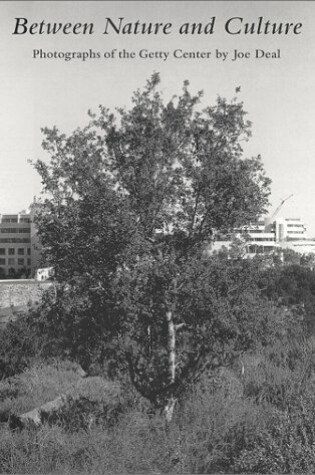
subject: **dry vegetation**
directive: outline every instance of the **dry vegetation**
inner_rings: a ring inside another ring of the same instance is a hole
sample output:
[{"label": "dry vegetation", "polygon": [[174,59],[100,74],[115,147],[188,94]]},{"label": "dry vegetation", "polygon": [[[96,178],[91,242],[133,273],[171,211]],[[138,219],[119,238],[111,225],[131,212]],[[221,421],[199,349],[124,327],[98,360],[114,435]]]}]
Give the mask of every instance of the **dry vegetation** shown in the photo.
[{"label": "dry vegetation", "polygon": [[[220,370],[215,377],[207,375],[179,402],[174,420],[168,426],[160,413],[155,411],[125,383],[114,383],[99,377],[82,378],[76,364],[54,360],[49,363],[37,362],[19,375],[3,380],[0,385],[1,412],[0,447],[0,473],[247,473],[312,473],[315,468],[313,450],[315,415],[312,402],[312,383],[305,389],[302,395],[293,390],[292,379],[298,380],[302,369],[281,371],[279,367],[270,361],[268,355],[259,355],[258,359],[248,356],[245,362],[248,373],[243,376],[237,370]],[[20,414],[52,399],[64,392],[75,399],[53,419],[48,419],[39,427],[20,430],[9,430],[7,422],[11,413]],[[257,371],[252,371],[259,360]]]}]

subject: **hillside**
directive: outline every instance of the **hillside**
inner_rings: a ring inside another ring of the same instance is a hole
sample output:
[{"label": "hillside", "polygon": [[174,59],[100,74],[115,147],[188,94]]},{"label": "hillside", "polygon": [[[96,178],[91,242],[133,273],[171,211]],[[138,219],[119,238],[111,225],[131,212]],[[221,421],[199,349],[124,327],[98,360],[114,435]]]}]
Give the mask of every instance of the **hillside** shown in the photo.
[{"label": "hillside", "polygon": [[13,311],[20,311],[25,309],[29,303],[35,303],[40,301],[43,291],[51,285],[49,282],[41,283],[31,280],[7,280],[3,281],[0,281],[0,328],[8,321],[14,318]]}]

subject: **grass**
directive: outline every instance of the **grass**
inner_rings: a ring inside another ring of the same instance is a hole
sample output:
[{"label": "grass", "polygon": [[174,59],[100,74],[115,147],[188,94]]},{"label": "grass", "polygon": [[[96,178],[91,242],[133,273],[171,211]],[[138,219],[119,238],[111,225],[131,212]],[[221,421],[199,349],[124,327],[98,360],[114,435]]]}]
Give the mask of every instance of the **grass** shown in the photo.
[{"label": "grass", "polygon": [[62,394],[68,395],[71,400],[83,399],[89,401],[95,405],[111,405],[116,407],[120,402],[122,398],[121,390],[119,384],[110,382],[100,377],[89,377],[82,379],[79,366],[74,363],[55,360],[49,364],[41,362],[36,363],[29,369],[18,375],[4,380],[0,382],[0,398],[1,404],[0,417],[0,421],[6,421],[10,413],[20,415],[53,400]]},{"label": "grass", "polygon": [[[248,409],[241,401],[241,393],[237,390],[232,398],[226,397],[228,386],[234,385],[234,381],[227,375],[221,380],[222,386],[217,392],[210,394],[204,391],[204,387],[196,388],[189,398],[178,406],[174,424],[167,426],[162,415],[148,410],[148,405],[130,389],[126,391],[117,383],[110,382],[98,377],[80,379],[75,364],[55,360],[48,365],[39,362],[21,374],[0,383],[0,397],[2,401],[2,407],[20,414],[48,401],[65,392],[82,400],[102,404],[102,408],[121,408],[114,424],[97,424],[85,429],[72,430],[62,425],[45,425],[36,430],[8,431],[4,426],[0,432],[0,472],[11,473],[189,473],[197,473],[215,465],[224,455],[225,446],[222,441],[236,420]],[[76,416],[73,411],[71,415],[73,421]]]},{"label": "grass", "polygon": [[[268,371],[264,370],[266,363],[262,354],[253,360],[253,375],[250,370],[244,381],[232,371],[221,371],[215,379],[206,375],[177,405],[174,418],[171,424],[166,423],[161,413],[152,411],[148,404],[129,387],[97,377],[81,379],[76,364],[55,360],[48,363],[37,362],[29,369],[0,383],[1,406],[18,413],[25,412],[64,393],[84,402],[83,406],[71,406],[69,413],[72,425],[64,417],[59,424],[46,423],[39,428],[10,431],[4,425],[0,429],[0,473],[62,473],[66,474],[89,473],[273,473],[315,473],[315,442],[315,411],[313,407],[313,386],[296,397],[292,397],[292,381],[301,371],[300,367],[290,372],[279,372],[278,367],[268,360]],[[81,411],[85,403],[93,404],[92,410],[119,410],[111,424],[109,418],[87,426],[75,425],[77,410]],[[255,396],[257,387],[271,387],[271,395],[278,384],[283,388],[282,397],[287,400],[289,394],[291,402],[287,407],[269,402],[269,398],[259,402]],[[248,396],[248,390],[254,386],[253,397]],[[245,360],[246,368],[250,368],[249,362]]]},{"label": "grass", "polygon": [[[96,425],[87,430],[67,431],[64,427],[43,425],[39,430],[24,430],[20,432],[10,432],[4,429],[0,433],[0,472],[11,473],[136,473],[210,473],[225,465],[229,450],[228,444],[224,442],[235,426],[246,417],[252,417],[256,409],[236,395],[233,399],[226,397],[226,387],[223,381],[224,386],[211,393],[204,393],[204,388],[197,387],[190,396],[177,407],[176,417],[171,425],[167,425],[161,414],[148,412],[142,401],[135,399],[133,405],[126,405],[125,410],[113,426]],[[102,398],[112,402],[118,396],[115,387],[108,382],[97,380],[86,386],[81,381],[81,390],[84,395],[92,399]]]}]

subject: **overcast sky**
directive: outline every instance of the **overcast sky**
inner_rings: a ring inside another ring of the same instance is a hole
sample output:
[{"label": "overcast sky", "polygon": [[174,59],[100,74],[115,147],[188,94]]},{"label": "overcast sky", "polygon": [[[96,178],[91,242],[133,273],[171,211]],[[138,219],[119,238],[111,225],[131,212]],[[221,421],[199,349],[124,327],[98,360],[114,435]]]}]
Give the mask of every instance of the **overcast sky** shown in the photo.
[{"label": "overcast sky", "polygon": [[[96,111],[99,104],[112,108],[128,104],[133,90],[143,86],[154,70],[160,72],[165,99],[180,92],[184,79],[189,79],[192,93],[204,89],[204,105],[212,105],[218,94],[228,98],[234,97],[236,87],[241,86],[239,97],[253,124],[253,137],[245,148],[246,156],[261,155],[267,174],[272,180],[271,213],[288,195],[295,194],[283,205],[280,215],[303,219],[309,228],[309,237],[315,237],[315,143],[314,122],[315,100],[315,2],[291,1],[220,2],[178,1],[121,2],[49,1],[28,2],[0,1],[0,103],[1,165],[0,212],[17,212],[28,207],[34,195],[39,196],[41,187],[39,178],[27,159],[46,158],[41,146],[42,138],[41,127],[56,125],[62,131],[69,133],[77,127],[88,123],[87,110]],[[242,29],[246,22],[257,24],[259,16],[272,23],[302,23],[299,34],[278,35],[266,34],[227,34],[224,24],[231,17],[243,17]],[[94,34],[27,34],[13,35],[16,19],[21,17],[28,18],[28,27],[34,22],[93,23]],[[117,34],[113,30],[107,35],[103,34],[107,16],[117,22],[121,16],[124,22],[149,22],[172,23],[170,35]],[[33,58],[33,50],[47,52],[98,52],[102,58],[83,60],[45,59]],[[185,22],[208,24],[215,17],[213,34],[178,34],[179,27]],[[210,59],[173,58],[173,53],[177,48],[187,52],[211,52]],[[104,54],[114,49],[135,52],[135,59],[105,59]],[[139,58],[139,51],[145,49],[152,53],[169,52],[168,58]],[[255,58],[255,49],[280,53],[280,58]],[[249,53],[250,57],[232,61],[234,49]],[[226,61],[215,57],[216,50],[228,52]]]}]

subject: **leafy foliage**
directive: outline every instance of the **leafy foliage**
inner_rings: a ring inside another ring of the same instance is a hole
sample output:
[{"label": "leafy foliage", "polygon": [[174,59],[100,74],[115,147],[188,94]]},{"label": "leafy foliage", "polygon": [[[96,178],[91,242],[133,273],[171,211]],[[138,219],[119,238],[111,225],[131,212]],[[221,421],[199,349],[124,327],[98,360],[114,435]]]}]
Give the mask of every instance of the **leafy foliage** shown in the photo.
[{"label": "leafy foliage", "polygon": [[44,190],[50,197],[43,201],[38,218],[39,233],[48,258],[53,262],[58,280],[70,280],[75,272],[84,276],[103,277],[116,270],[118,265],[133,265],[144,255],[180,248],[181,253],[208,240],[213,229],[234,227],[251,221],[263,212],[268,202],[270,180],[265,175],[260,158],[242,159],[241,141],[250,137],[250,124],[246,119],[242,104],[233,99],[231,103],[219,97],[216,105],[202,110],[196,109],[203,93],[192,96],[188,90],[188,82],[185,82],[182,95],[164,104],[158,88],[159,76],[154,74],[143,91],[136,91],[132,98],[133,107],[129,110],[119,109],[116,116],[107,109],[101,106],[99,116],[92,115],[89,125],[67,137],[56,129],[43,129],[45,136],[43,147],[51,156],[49,165],[39,160],[34,164],[42,179]]},{"label": "leafy foliage", "polygon": [[35,332],[32,330],[26,317],[20,318],[18,322],[11,322],[2,330],[0,330],[0,379],[14,375],[14,374],[22,372],[29,364],[31,358],[34,357],[37,351],[36,341],[34,340]]},{"label": "leafy foliage", "polygon": [[[142,91],[138,90],[132,95],[132,105],[129,110],[121,108],[114,113],[101,106],[98,115],[90,113],[90,122],[85,128],[76,130],[68,137],[55,129],[44,129],[45,138],[43,146],[50,156],[50,162],[36,161],[35,167],[41,176],[46,196],[39,209],[37,223],[47,260],[53,264],[60,287],[40,311],[39,325],[49,333],[49,345],[68,352],[68,356],[78,358],[86,367],[103,360],[110,369],[115,354],[120,371],[128,368],[134,386],[153,403],[159,406],[176,397],[204,366],[227,364],[235,355],[253,345],[259,332],[263,336],[273,312],[266,302],[260,300],[258,289],[247,279],[243,280],[242,264],[207,258],[205,252],[215,230],[229,230],[248,223],[264,212],[268,202],[270,180],[265,175],[260,157],[248,159],[243,157],[241,142],[250,138],[250,126],[242,104],[234,98],[231,102],[219,97],[215,105],[201,109],[202,92],[192,96],[185,81],[182,94],[165,103],[158,89],[160,79],[158,74],[153,74]],[[253,277],[256,271],[248,264],[248,275]]]},{"label": "leafy foliage", "polygon": [[270,272],[267,278],[268,282],[264,290],[265,295],[269,298],[280,303],[285,306],[290,307],[295,306],[297,310],[305,314],[305,320],[309,330],[314,331],[315,319],[315,273],[313,269],[295,264],[293,265],[279,266],[275,268],[273,272]]}]

